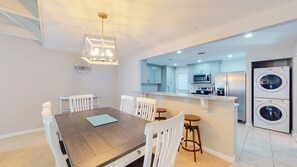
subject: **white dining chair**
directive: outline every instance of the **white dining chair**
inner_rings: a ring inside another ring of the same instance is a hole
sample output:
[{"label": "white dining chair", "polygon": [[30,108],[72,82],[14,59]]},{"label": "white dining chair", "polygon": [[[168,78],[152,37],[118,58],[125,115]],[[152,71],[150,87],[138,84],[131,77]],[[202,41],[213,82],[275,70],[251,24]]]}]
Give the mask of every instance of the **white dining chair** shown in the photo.
[{"label": "white dining chair", "polygon": [[66,160],[68,158],[67,155],[63,155],[60,148],[57,132],[57,126],[53,117],[50,109],[48,108],[47,108],[42,111],[42,117],[45,129],[46,138],[49,145],[51,149],[54,156],[55,160],[56,167],[66,167],[68,166]]},{"label": "white dining chair", "polygon": [[184,122],[184,113],[183,111],[175,117],[162,121],[147,123],[145,129],[146,141],[144,159],[140,158],[125,167],[141,167],[139,166],[146,167],[174,167],[176,157],[182,136],[183,132]]},{"label": "white dining chair", "polygon": [[135,115],[134,99],[134,97],[133,96],[129,96],[123,95],[122,94],[121,99],[120,111],[133,115]]},{"label": "white dining chair", "polygon": [[135,114],[136,116],[149,121],[151,122],[155,120],[156,106],[156,100],[154,99],[138,97],[136,99],[136,110]]},{"label": "white dining chair", "polygon": [[48,101],[42,104],[42,110],[44,110],[48,108],[51,109],[51,103],[52,102]]},{"label": "white dining chair", "polygon": [[87,94],[85,95],[81,95],[69,96],[69,104],[70,112],[75,112],[87,110],[93,109],[93,94]]}]

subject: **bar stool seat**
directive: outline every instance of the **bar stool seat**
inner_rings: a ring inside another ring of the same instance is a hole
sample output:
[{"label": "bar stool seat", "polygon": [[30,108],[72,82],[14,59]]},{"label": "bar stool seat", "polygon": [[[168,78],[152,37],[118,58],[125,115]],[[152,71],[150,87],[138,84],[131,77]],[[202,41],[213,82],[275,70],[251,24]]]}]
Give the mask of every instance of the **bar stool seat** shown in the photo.
[{"label": "bar stool seat", "polygon": [[[199,126],[194,126],[193,127],[192,122],[197,122],[201,120],[202,119],[198,116],[189,114],[185,114],[185,121],[189,121],[188,122],[184,124],[184,125],[186,132],[186,138],[182,140],[185,142],[185,146],[182,145],[182,147],[184,150],[194,152],[194,160],[196,163],[196,152],[199,151],[200,151],[202,155],[203,151],[202,153],[202,146],[200,136]],[[187,146],[187,142],[192,142],[193,144],[193,148],[188,148]],[[191,132],[192,132],[193,139],[188,139],[188,131]],[[195,131],[197,132],[198,142],[196,141],[195,140]],[[196,144],[199,147],[197,148],[196,149]]]},{"label": "bar stool seat", "polygon": [[185,120],[188,121],[199,121],[202,119],[198,116],[189,114],[185,114]]},{"label": "bar stool seat", "polygon": [[155,119],[160,121],[161,120],[166,120],[166,117],[161,117],[161,115],[159,114],[167,112],[167,109],[163,108],[157,108],[156,111],[157,114],[158,112],[158,117],[155,117]]}]

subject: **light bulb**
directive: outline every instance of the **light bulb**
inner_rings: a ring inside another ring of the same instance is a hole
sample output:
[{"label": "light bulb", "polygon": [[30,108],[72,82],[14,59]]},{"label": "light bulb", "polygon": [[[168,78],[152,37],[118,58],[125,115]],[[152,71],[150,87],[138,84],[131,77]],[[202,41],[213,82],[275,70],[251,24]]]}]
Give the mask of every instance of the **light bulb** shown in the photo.
[{"label": "light bulb", "polygon": [[106,49],[106,54],[108,57],[112,57],[113,55],[113,53],[108,49]]},{"label": "light bulb", "polygon": [[99,51],[100,52],[98,48],[95,48],[94,51],[95,54],[98,55],[99,55]]}]

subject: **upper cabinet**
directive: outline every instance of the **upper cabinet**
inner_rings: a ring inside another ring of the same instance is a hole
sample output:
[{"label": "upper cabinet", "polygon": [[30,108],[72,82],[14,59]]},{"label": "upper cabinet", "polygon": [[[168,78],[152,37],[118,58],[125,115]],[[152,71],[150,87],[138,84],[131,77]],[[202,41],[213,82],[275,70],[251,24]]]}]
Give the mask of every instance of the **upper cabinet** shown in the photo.
[{"label": "upper cabinet", "polygon": [[147,83],[157,83],[157,84],[161,83],[161,67],[156,65],[151,64],[147,64]]},{"label": "upper cabinet", "polygon": [[215,77],[215,76],[220,70],[220,61],[213,61],[215,62],[201,63],[200,63],[189,65],[189,83],[193,83],[193,76],[196,74],[201,74],[201,73],[205,74],[210,73],[211,75],[211,83],[214,83]]},{"label": "upper cabinet", "polygon": [[161,82],[161,67],[156,65],[150,64],[148,64],[146,60],[142,60],[141,63],[141,82],[143,83],[156,84],[160,84]]},{"label": "upper cabinet", "polygon": [[220,72],[221,65],[221,61],[218,61],[210,63],[210,67],[211,79],[211,83],[215,83],[215,78],[216,74]]}]

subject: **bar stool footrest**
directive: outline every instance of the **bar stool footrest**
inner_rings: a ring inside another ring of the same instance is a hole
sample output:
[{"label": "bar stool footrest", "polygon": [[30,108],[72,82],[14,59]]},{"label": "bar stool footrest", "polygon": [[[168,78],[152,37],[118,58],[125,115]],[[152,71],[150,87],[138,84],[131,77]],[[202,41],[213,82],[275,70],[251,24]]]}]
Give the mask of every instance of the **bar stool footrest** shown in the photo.
[{"label": "bar stool footrest", "polygon": [[[201,150],[201,147],[199,143],[195,141],[195,145],[196,144],[200,147],[198,149],[194,150],[186,147],[182,145],[182,148],[187,151],[194,152],[194,151],[197,152]],[[182,140],[185,142],[192,142],[193,144],[193,140]],[[201,154],[202,154],[202,153],[201,152]]]},{"label": "bar stool footrest", "polygon": [[166,117],[155,117],[155,120],[166,120]]}]

